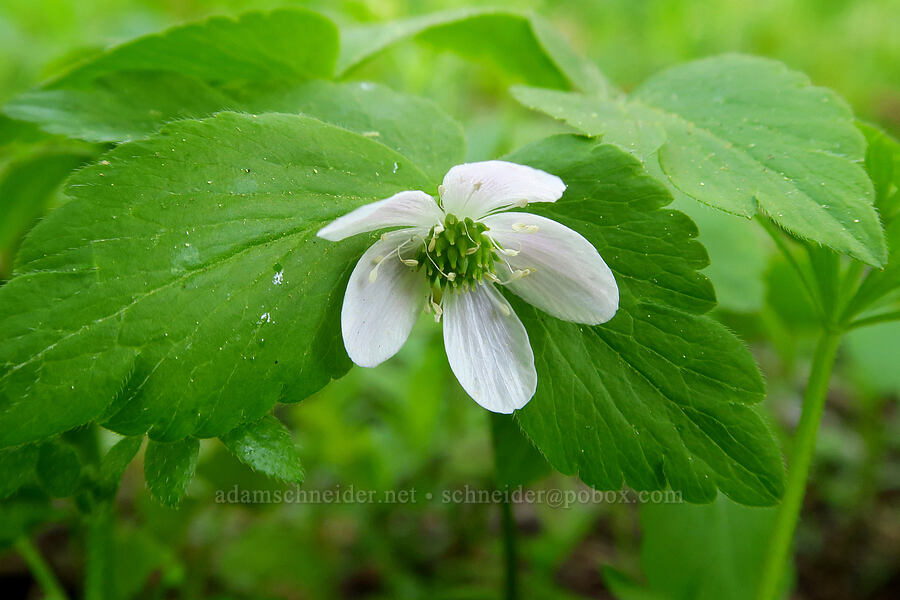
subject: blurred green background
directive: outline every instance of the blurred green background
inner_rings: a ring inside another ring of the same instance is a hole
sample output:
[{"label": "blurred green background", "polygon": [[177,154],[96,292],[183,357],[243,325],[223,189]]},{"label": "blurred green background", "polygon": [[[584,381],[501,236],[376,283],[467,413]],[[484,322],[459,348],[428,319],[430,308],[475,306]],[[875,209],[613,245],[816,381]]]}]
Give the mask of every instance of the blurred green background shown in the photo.
[{"label": "blurred green background", "polygon": [[[238,463],[216,443],[207,443],[187,502],[178,512],[160,507],[146,493],[139,465],[131,465],[120,495],[115,543],[125,567],[110,575],[121,598],[496,598],[503,577],[498,506],[439,502],[442,490],[489,489],[496,485],[489,415],[465,397],[447,369],[438,330],[423,321],[399,356],[375,370],[358,369],[301,404],[279,408],[278,416],[292,427],[309,475],[304,489],[417,490],[419,502],[400,504],[215,504],[216,490],[281,488]],[[776,58],[845,96],[860,117],[897,134],[900,130],[900,0],[757,1],[521,0],[490,4],[533,11],[549,19],[580,52],[594,60],[612,81],[627,91],[661,68],[698,57],[737,50]],[[900,323],[854,332],[843,349],[819,440],[818,456],[798,535],[795,598],[900,598],[900,422]],[[520,534],[524,598],[745,598],[764,548],[764,532],[772,511],[740,507],[722,500],[711,506],[576,503],[567,507],[520,503],[514,510]],[[92,0],[4,0],[0,5],[0,103],[102,47],[210,14],[232,14],[251,8],[297,5],[320,10],[340,23],[379,21],[474,4],[462,1]],[[711,271],[723,307],[716,314],[751,344],[770,385],[764,408],[785,438],[796,422],[812,342],[805,318],[810,313],[786,268],[753,233],[734,237],[730,225],[696,207],[684,207],[698,222],[712,258]],[[469,159],[490,158],[561,127],[514,105],[505,90],[513,81],[488,67],[408,42],[385,53],[352,75],[432,98],[467,127]],[[85,570],[84,532],[69,505],[57,505],[56,524],[39,529],[38,546],[77,598]],[[5,597],[37,597],[38,590],[20,557],[11,552],[0,555],[0,585]],[[578,480],[551,473],[535,453],[509,455],[530,477],[531,489],[582,491]],[[6,146],[0,160],[0,173],[17,157],[15,144]]]}]

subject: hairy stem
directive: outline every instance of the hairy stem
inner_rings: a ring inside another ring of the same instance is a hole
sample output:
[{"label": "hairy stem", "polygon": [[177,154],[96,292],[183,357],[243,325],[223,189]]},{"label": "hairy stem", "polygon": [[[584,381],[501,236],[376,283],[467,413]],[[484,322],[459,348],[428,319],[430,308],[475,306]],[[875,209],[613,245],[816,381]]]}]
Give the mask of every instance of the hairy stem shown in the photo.
[{"label": "hairy stem", "polygon": [[791,453],[787,484],[782,502],[779,508],[760,582],[758,593],[759,600],[774,600],[778,598],[802,505],[814,452],[817,434],[823,413],[831,374],[842,333],[827,329],[818,342],[814,356],[811,371],[804,396],[801,417],[795,435]]},{"label": "hairy stem", "polygon": [[809,275],[802,267],[788,246],[779,228],[777,227],[765,217],[761,217],[757,220],[763,228],[773,240],[778,249],[796,273],[808,297],[820,316],[824,315],[824,310],[816,287],[811,280]]},{"label": "hairy stem", "polygon": [[15,546],[17,551],[29,567],[30,571],[42,589],[47,600],[67,600],[67,595],[50,567],[38,550],[28,538],[23,536],[16,541]]}]

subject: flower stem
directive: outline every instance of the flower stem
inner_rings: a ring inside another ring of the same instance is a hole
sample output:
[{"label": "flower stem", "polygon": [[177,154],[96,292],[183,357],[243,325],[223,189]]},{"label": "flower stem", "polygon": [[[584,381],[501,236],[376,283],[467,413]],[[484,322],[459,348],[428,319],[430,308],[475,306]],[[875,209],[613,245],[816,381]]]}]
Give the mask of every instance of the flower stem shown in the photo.
[{"label": "flower stem", "polygon": [[504,555],[505,559],[505,596],[506,600],[515,600],[519,597],[518,590],[517,547],[517,530],[512,508],[509,498],[505,497],[500,506],[501,511]]},{"label": "flower stem", "polygon": [[67,596],[61,585],[50,567],[34,545],[27,537],[23,536],[16,541],[15,548],[28,566],[33,576],[40,586],[47,600],[67,600]]},{"label": "flower stem", "polygon": [[814,451],[817,434],[823,413],[831,374],[842,333],[829,329],[824,332],[817,345],[807,386],[804,396],[801,417],[794,438],[790,461],[787,484],[782,502],[779,507],[772,536],[763,569],[757,596],[760,600],[773,600],[778,599],[802,504]]},{"label": "flower stem", "polygon": [[[513,508],[508,495],[508,485],[500,506],[502,543],[503,547],[505,580],[505,591],[504,596],[505,600],[519,600],[518,572],[517,529]],[[490,426],[491,439],[495,457],[495,465],[499,464],[500,455],[498,455],[499,441],[498,424],[497,419],[512,418],[508,415],[492,414]],[[499,475],[495,477],[498,490],[500,486],[500,479]],[[499,474],[496,465],[495,472]]]}]

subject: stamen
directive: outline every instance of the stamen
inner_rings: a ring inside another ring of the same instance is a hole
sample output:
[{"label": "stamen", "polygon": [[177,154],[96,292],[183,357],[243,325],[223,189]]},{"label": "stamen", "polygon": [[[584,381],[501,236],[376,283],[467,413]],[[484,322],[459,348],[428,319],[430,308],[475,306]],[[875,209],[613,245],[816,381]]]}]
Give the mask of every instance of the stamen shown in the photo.
[{"label": "stamen", "polygon": [[516,232],[525,233],[535,233],[539,229],[537,225],[530,225],[521,223],[517,223],[512,225],[512,230]]},{"label": "stamen", "polygon": [[412,267],[416,267],[420,264],[417,260],[413,259],[401,259],[401,262],[406,265]]},{"label": "stamen", "polygon": [[435,322],[439,322],[443,312],[441,305],[435,302],[434,302],[433,297],[430,302],[432,310],[434,311]]},{"label": "stamen", "polygon": [[426,277],[435,290],[443,290],[446,285],[457,291],[466,290],[476,283],[482,281],[485,273],[494,271],[496,257],[493,251],[494,243],[486,233],[489,227],[468,217],[461,219],[452,214],[446,214],[442,223],[431,228],[426,240],[425,236],[414,257],[425,272]]},{"label": "stamen", "polygon": [[512,313],[510,307],[504,302],[493,294],[488,294],[488,296],[494,305],[503,315],[509,317]]}]

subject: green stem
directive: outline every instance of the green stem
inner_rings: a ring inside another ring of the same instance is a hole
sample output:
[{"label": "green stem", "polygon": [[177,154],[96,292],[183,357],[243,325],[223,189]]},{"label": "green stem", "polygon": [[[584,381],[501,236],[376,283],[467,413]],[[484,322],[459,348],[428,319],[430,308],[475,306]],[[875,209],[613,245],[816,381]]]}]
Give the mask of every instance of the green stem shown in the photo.
[{"label": "green stem", "polygon": [[811,464],[814,453],[817,434],[823,413],[831,374],[842,333],[828,329],[823,334],[817,345],[807,386],[804,396],[801,417],[794,438],[786,489],[777,515],[768,553],[763,568],[758,595],[759,600],[774,600],[778,598],[805,492]]},{"label": "green stem", "polygon": [[30,540],[26,537],[21,537],[16,541],[15,546],[16,549],[28,566],[32,574],[42,589],[47,600],[67,600],[67,595],[49,565]]},{"label": "green stem", "polygon": [[848,328],[853,329],[885,322],[900,320],[900,311],[894,311],[857,320],[850,324]]},{"label": "green stem", "polygon": [[805,290],[809,299],[821,316],[824,315],[824,310],[815,286],[807,273],[801,266],[787,244],[779,229],[765,217],[760,217],[757,221],[770,236],[781,253],[795,271]]},{"label": "green stem", "polygon": [[506,600],[515,600],[519,597],[518,590],[517,545],[517,529],[511,503],[508,498],[505,497],[500,507],[501,511],[504,555],[505,559],[505,596]]},{"label": "green stem", "polygon": [[[500,505],[501,517],[501,527],[504,561],[505,583],[505,590],[504,599],[509,600],[515,600],[519,599],[517,543],[517,528],[512,505],[509,498],[509,490],[507,485],[503,500]],[[496,466],[499,460],[498,451],[499,443],[498,420],[512,418],[508,415],[491,413],[490,431]],[[499,490],[499,476],[497,484]]]}]

